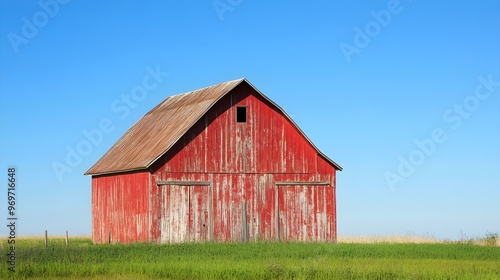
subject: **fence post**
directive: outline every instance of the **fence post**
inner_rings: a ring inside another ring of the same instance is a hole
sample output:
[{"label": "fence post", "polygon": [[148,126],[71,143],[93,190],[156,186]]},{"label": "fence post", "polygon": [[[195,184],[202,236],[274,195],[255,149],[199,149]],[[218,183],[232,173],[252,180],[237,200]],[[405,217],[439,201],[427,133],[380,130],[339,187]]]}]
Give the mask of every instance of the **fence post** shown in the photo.
[{"label": "fence post", "polygon": [[67,247],[69,243],[68,236],[68,231],[66,231],[66,236],[65,243],[66,241],[66,245]]},{"label": "fence post", "polygon": [[45,230],[45,247],[49,246],[48,245],[48,232],[49,231]]}]

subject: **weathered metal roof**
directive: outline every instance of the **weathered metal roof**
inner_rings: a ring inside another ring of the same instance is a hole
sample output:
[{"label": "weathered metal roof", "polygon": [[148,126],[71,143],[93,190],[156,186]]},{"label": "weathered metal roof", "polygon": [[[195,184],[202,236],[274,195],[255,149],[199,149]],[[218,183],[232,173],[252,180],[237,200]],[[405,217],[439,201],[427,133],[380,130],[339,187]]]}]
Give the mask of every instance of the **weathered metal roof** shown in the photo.
[{"label": "weathered metal roof", "polygon": [[84,175],[100,175],[139,170],[143,170],[149,167],[164,154],[213,106],[224,96],[241,83],[245,82],[272,104],[288,118],[319,153],[323,157],[339,170],[343,169],[332,160],[318,150],[310,140],[281,108],[249,83],[246,79],[241,78],[190,92],[169,97],[162,102],[137,121]]}]

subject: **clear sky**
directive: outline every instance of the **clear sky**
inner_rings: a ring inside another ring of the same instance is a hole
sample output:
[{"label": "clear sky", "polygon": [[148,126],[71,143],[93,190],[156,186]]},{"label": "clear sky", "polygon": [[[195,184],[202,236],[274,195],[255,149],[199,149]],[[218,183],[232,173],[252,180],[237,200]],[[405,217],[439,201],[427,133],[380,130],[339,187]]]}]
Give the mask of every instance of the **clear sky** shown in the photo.
[{"label": "clear sky", "polygon": [[[294,120],[320,149],[345,169],[337,174],[338,235],[420,235],[448,239],[454,239],[484,236],[485,232],[500,232],[500,1],[386,1],[248,1],[242,0],[176,1],[113,1],[51,0],[29,1],[6,0],[0,2],[0,183],[0,218],[7,222],[7,167],[14,166],[18,169],[17,210],[19,235],[41,235],[46,228],[50,234],[91,235],[90,177],[83,175],[139,118],[168,96],[243,77],[286,110]],[[0,227],[0,235],[7,235],[7,227]]]}]

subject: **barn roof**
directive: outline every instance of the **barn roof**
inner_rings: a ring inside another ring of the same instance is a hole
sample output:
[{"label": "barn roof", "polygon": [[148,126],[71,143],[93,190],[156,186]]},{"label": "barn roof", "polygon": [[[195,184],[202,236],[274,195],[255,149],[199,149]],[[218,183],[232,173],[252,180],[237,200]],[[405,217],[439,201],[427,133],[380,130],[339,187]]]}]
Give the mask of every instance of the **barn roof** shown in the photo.
[{"label": "barn roof", "polygon": [[241,83],[246,83],[272,104],[297,127],[300,132],[318,152],[322,156],[338,170],[343,170],[340,166],[317,149],[311,141],[284,111],[275,103],[250,84],[246,79],[242,78],[211,86],[182,94],[171,96],[167,98],[140,119],[87,171],[84,175],[101,175],[147,169],[170,149],[200,118],[224,96]]}]

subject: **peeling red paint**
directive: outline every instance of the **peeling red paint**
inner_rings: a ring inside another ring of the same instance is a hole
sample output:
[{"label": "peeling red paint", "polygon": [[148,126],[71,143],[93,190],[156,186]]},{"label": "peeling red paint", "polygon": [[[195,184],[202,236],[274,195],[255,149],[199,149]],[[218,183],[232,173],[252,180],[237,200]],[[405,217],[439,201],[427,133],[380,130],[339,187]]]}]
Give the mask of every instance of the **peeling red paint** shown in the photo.
[{"label": "peeling red paint", "polygon": [[139,172],[112,176],[96,177],[92,177],[92,222],[93,226],[92,235],[94,242],[101,243],[128,242],[149,241],[149,215],[148,184],[149,172]]}]

